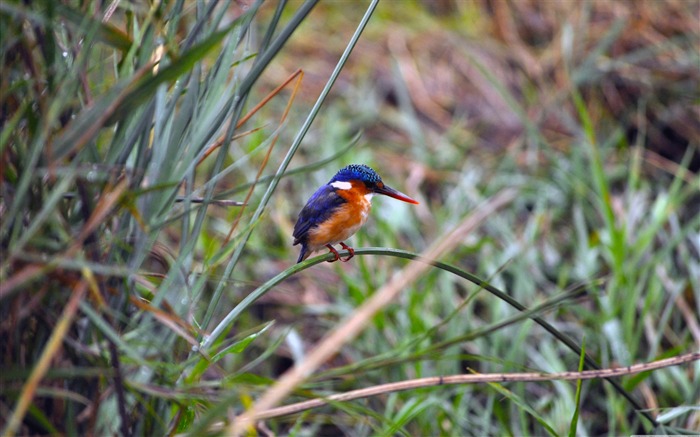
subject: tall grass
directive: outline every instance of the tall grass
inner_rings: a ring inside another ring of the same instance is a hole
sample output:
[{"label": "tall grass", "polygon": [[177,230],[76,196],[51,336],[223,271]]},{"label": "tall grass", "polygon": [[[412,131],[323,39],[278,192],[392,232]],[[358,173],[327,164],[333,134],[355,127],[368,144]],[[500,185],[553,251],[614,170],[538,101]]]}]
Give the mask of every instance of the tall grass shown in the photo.
[{"label": "tall grass", "polygon": [[[24,417],[24,432],[158,434],[187,429],[186,402],[180,409],[178,382],[207,326],[222,292],[207,296],[211,266],[197,254],[209,207],[221,178],[237,167],[228,154],[256,81],[315,4],[311,1],[301,6],[282,24],[283,3],[271,18],[253,23],[261,1],[242,9],[216,2],[117,6],[117,10],[100,10],[96,4],[37,2],[30,5],[3,4],[3,36],[4,79],[3,96],[3,225],[3,314],[8,322],[4,331],[5,364],[16,375],[5,381],[4,412],[12,412],[5,433],[17,433]],[[46,386],[48,397],[35,385],[17,383],[29,376],[31,381],[51,380],[46,360],[65,370],[66,376]],[[59,320],[73,329],[53,331],[57,316],[68,300],[78,302]],[[177,242],[177,248],[155,245],[165,235]],[[197,305],[204,297],[212,302],[202,316]],[[227,247],[219,247],[209,257],[216,260]],[[213,144],[222,145],[205,162]],[[228,284],[230,271],[216,281]],[[95,376],[82,377],[83,368]]]},{"label": "tall grass", "polygon": [[[697,103],[697,30],[682,19],[673,31],[664,18],[691,16],[695,6],[641,2],[636,15],[626,7],[603,2],[538,9],[532,2],[454,3],[445,17],[418,4],[380,4],[356,48],[353,43],[372,12],[345,4],[188,2],[117,3],[114,10],[89,2],[0,3],[2,72],[0,153],[2,157],[0,297],[1,333],[0,411],[4,434],[223,434],[287,372],[313,356],[324,337],[351,319],[413,259],[464,223],[478,207],[506,190],[513,198],[456,241],[362,325],[355,338],[336,343],[333,355],[291,386],[283,404],[409,379],[466,373],[545,372],[625,366],[698,351],[700,347],[700,216],[695,205],[700,195],[697,161],[700,132],[676,101]],[[297,435],[524,435],[680,433],[700,428],[698,362],[611,380],[531,382],[433,386],[327,405],[257,423],[257,431]],[[295,215],[313,190],[341,166],[356,161],[374,166],[387,182],[422,201],[416,207],[376,198],[371,223],[351,240],[358,254],[350,263],[327,264],[324,253],[299,265],[289,239]],[[687,138],[681,155],[667,138]],[[268,94],[289,78],[289,84],[268,99]]]}]

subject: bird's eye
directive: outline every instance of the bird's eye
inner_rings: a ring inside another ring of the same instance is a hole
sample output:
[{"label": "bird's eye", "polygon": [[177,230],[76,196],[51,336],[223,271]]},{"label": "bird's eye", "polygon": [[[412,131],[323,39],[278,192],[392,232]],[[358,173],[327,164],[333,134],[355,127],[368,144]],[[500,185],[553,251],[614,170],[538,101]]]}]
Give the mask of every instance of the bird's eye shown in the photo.
[{"label": "bird's eye", "polygon": [[383,182],[378,182],[377,181],[376,186],[381,189],[381,188],[385,187],[384,186]]}]

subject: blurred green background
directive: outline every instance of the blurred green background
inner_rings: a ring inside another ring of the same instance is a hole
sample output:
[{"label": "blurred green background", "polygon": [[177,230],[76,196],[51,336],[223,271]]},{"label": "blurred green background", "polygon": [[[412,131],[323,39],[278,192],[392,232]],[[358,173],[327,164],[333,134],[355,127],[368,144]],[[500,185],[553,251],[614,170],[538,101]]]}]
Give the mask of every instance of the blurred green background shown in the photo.
[{"label": "blurred green background", "polygon": [[[329,332],[408,263],[388,252],[389,248],[420,254],[505,188],[517,195],[438,260],[490,283],[525,308],[543,307],[525,315],[498,296],[454,274],[434,268],[407,288],[284,403],[408,379],[451,374],[578,370],[580,356],[564,344],[568,337],[602,368],[625,366],[699,351],[700,342],[700,1],[386,1],[378,6],[308,132],[301,138],[300,130],[368,6],[367,2],[49,2],[3,2],[0,7],[3,60],[0,103],[2,173],[0,298],[2,351],[0,412],[8,434],[216,434]],[[258,423],[257,432],[285,435],[602,435],[684,433],[700,429],[700,363],[696,362],[619,379],[618,388],[605,381],[458,385],[424,388],[331,405]],[[351,162],[369,164],[391,186],[421,201],[415,206],[376,196],[369,223],[348,242],[360,254],[348,263],[311,262],[298,271],[290,268],[299,254],[290,237],[297,215],[313,191]],[[304,73],[272,97],[265,97],[300,68]],[[550,324],[557,336],[542,328],[532,317]],[[366,247],[387,248],[374,254],[360,253]]]}]

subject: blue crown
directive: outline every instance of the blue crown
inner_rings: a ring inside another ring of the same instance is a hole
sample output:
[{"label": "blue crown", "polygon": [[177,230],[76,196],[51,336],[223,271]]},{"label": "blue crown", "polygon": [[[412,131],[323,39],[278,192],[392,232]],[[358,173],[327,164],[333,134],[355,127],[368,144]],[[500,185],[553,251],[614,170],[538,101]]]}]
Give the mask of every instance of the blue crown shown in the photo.
[{"label": "blue crown", "polygon": [[329,184],[338,181],[344,181],[359,180],[365,183],[375,184],[382,181],[381,177],[370,167],[362,164],[351,164],[339,170],[333,178],[329,182]]}]

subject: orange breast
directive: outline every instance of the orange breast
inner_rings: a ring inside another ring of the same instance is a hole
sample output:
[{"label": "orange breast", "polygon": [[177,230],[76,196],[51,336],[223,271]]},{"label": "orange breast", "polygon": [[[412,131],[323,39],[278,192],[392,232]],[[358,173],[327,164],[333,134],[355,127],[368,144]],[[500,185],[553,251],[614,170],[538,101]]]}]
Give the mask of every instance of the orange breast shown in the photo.
[{"label": "orange breast", "polygon": [[308,243],[311,250],[317,250],[328,244],[336,244],[347,239],[358,231],[364,224],[368,218],[371,205],[369,191],[365,188],[364,184],[357,186],[353,183],[353,188],[346,190],[339,190],[336,192],[348,202],[339,207],[332,217],[317,227],[309,231]]}]

